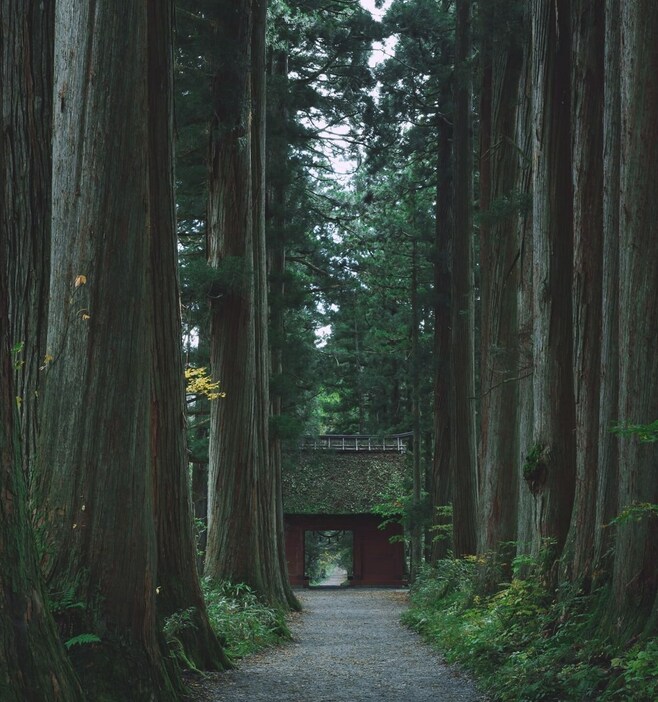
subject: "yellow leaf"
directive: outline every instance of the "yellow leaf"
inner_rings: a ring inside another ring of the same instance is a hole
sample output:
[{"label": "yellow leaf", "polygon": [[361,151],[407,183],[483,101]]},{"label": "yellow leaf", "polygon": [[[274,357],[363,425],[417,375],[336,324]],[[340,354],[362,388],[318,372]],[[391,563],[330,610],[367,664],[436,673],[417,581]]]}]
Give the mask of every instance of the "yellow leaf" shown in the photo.
[{"label": "yellow leaf", "polygon": [[44,357],[42,366],[40,366],[39,370],[44,370],[54,359],[54,357],[50,354],[46,354]]},{"label": "yellow leaf", "polygon": [[81,285],[85,285],[87,281],[87,279],[85,275],[77,275],[75,279],[75,288],[77,288],[81,286]]}]

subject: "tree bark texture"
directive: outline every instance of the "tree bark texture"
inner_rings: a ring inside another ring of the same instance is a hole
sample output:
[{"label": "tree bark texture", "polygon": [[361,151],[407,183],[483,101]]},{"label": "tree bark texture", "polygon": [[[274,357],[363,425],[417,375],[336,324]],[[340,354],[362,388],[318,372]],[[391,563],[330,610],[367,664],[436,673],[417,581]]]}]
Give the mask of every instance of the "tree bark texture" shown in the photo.
[{"label": "tree bark texture", "polygon": [[4,265],[8,268],[10,333],[12,348],[21,348],[14,352],[15,389],[19,404],[22,462],[28,479],[32,469],[38,432],[38,393],[46,343],[50,240],[52,81],[54,3],[21,3],[5,2],[3,6],[3,33],[6,39],[0,84],[2,88],[3,152],[2,167],[7,175],[3,180],[3,196],[5,205],[0,216],[9,235]]},{"label": "tree bark texture", "polygon": [[[286,268],[286,245],[287,235],[286,196],[289,183],[289,138],[287,124],[289,119],[288,98],[290,89],[288,74],[288,55],[285,49],[277,49],[270,52],[267,86],[266,156],[266,200],[265,207],[269,288],[270,372],[277,381],[274,388],[270,387],[270,414],[274,421],[275,430],[269,433],[269,450],[270,470],[275,482],[275,498],[277,543],[284,545],[278,549],[281,572],[288,583],[285,541],[282,484],[282,441],[276,429],[278,420],[282,415],[282,393],[280,389],[284,371],[284,347],[286,335],[284,311],[286,292],[285,278]],[[291,589],[286,592],[289,606],[298,610],[301,606]]]},{"label": "tree bark texture", "polygon": [[600,526],[596,523],[598,468],[600,389],[600,343],[602,292],[603,164],[604,5],[596,0],[572,0],[572,82],[571,97],[574,264],[573,277],[573,376],[575,405],[576,475],[574,502],[568,539],[563,559],[569,580],[588,584],[592,577],[595,533]]},{"label": "tree bark texture", "polygon": [[[45,328],[45,320],[41,315],[46,296],[40,293],[41,276],[46,265],[48,236],[49,188],[49,102],[43,103],[48,96],[51,77],[52,15],[49,9],[14,0],[1,0],[0,5],[0,102],[2,106],[0,148],[0,249],[7,256],[0,267],[0,699],[7,702],[78,702],[82,695],[49,611],[28,511],[26,482],[23,467],[26,456],[32,457],[36,413],[31,402],[36,386],[41,334]],[[28,450],[22,454],[19,433],[19,413],[23,422]],[[10,350],[17,341],[26,341],[21,357]],[[18,413],[17,395],[24,397]]]},{"label": "tree bark texture", "polygon": [[173,3],[169,0],[148,0],[148,72],[150,247],[153,317],[151,428],[151,453],[155,491],[154,498],[158,551],[158,612],[162,618],[184,610],[190,614],[190,624],[176,633],[187,659],[196,667],[205,670],[222,669],[230,665],[210,625],[197,573],[186,442],[184,376],[180,344],[182,336],[177,261],[177,244],[174,203],[173,142]]},{"label": "tree bark texture", "polygon": [[521,259],[517,235],[518,205],[517,184],[518,154],[514,134],[519,96],[520,75],[523,64],[523,49],[520,42],[525,33],[517,20],[503,22],[495,11],[495,2],[479,7],[483,19],[482,34],[490,38],[483,50],[484,65],[480,117],[480,199],[481,221],[480,225],[481,359],[480,487],[481,512],[478,539],[480,552],[495,550],[501,542],[516,540],[518,488],[518,426],[517,417],[519,377],[528,372],[519,365],[517,297]]},{"label": "tree bark texture", "polygon": [[208,252],[210,264],[225,273],[229,267],[234,273],[212,301],[211,362],[215,379],[221,379],[227,398],[214,405],[211,420],[209,483],[209,522],[205,572],[210,577],[248,583],[271,602],[286,606],[292,594],[281,567],[282,529],[277,528],[277,486],[269,464],[269,351],[267,329],[267,288],[264,234],[264,60],[265,5],[257,0],[244,0],[238,4],[223,1],[217,5],[218,49],[213,87],[214,118],[211,125]]},{"label": "tree bark texture", "polygon": [[[517,485],[518,492],[517,537],[517,553],[526,554],[531,552],[532,535],[533,497],[523,479],[522,471],[528,446],[532,445],[534,424],[532,327],[533,321],[532,210],[526,207],[519,215],[516,223],[519,246],[519,274],[517,300],[519,370],[517,419],[518,423],[518,452],[516,463],[518,472]],[[526,201],[532,197],[532,153],[533,149],[531,87],[532,83],[531,68],[531,43],[528,36],[524,44],[523,65],[520,73],[519,98],[515,127],[515,143],[517,147],[517,191]],[[530,22],[529,10],[524,21]]]},{"label": "tree bark texture", "polygon": [[472,82],[469,64],[471,45],[471,0],[456,0],[454,120],[453,157],[454,161],[454,208],[452,254],[451,324],[452,328],[451,373],[451,473],[453,489],[453,548],[456,556],[474,553],[476,549],[476,516],[477,470],[476,465],[474,399],[475,391],[474,366],[474,299],[472,205],[473,194],[472,175],[471,95]]},{"label": "tree bark texture", "polygon": [[572,327],[571,276],[573,257],[570,121],[570,0],[534,0],[532,21],[533,59],[533,126],[534,138],[533,161],[533,275],[534,431],[533,444],[525,450],[529,457],[524,468],[524,476],[534,497],[537,547],[549,540],[554,543],[556,555],[560,553],[567,535],[573,501],[575,470],[574,430],[575,426],[572,367]]},{"label": "tree bark texture", "polygon": [[37,520],[44,534],[46,578],[55,591],[72,594],[84,607],[64,611],[60,624],[67,634],[96,633],[102,642],[75,648],[74,659],[84,687],[98,697],[108,693],[127,700],[176,699],[176,683],[162,656],[156,626],[157,547],[153,500],[150,411],[153,332],[153,307],[150,271],[147,67],[147,5],[105,0],[90,4],[76,0],[57,3],[55,26],[55,95],[53,133],[53,222],[48,347],[51,358],[46,373],[36,486]]},{"label": "tree bark texture", "polygon": [[620,110],[620,51],[619,0],[606,0],[605,13],[604,68],[603,164],[602,281],[601,318],[601,348],[598,469],[597,479],[595,548],[594,561],[601,574],[600,580],[608,579],[613,530],[604,527],[616,516],[618,480],[618,438],[609,431],[618,420],[619,360],[618,352],[619,334],[618,290],[619,286],[619,214]]},{"label": "tree bark texture", "polygon": [[[36,549],[28,512],[25,478],[21,467],[12,364],[9,342],[10,332],[7,310],[6,269],[0,270],[0,698],[5,702],[76,702],[83,697],[57,632],[47,604],[47,597],[37,562]],[[0,245],[4,249],[7,244],[7,228],[3,225],[0,232]],[[7,16],[4,3],[0,12],[3,21]],[[3,197],[0,203],[3,212],[7,204]]]},{"label": "tree bark texture", "polygon": [[[446,116],[452,113],[453,78],[446,78],[441,86],[437,108],[437,155],[436,178],[435,241],[436,256],[433,267],[435,295],[434,314],[435,320],[434,335],[433,436],[432,464],[429,485],[429,490],[432,509],[432,525],[435,530],[432,537],[431,556],[432,564],[445,557],[451,549],[451,536],[445,531],[450,525],[451,519],[446,511],[451,503],[452,494],[450,457],[451,361],[451,268],[453,224],[452,219],[453,189],[453,167],[451,155],[452,123]],[[454,48],[445,37],[441,43],[440,64],[446,66],[454,60],[452,54]],[[448,3],[444,0],[442,10],[448,10]]]},{"label": "tree bark texture", "polygon": [[[619,265],[619,416],[621,420],[639,424],[654,421],[658,416],[658,356],[655,351],[658,328],[658,203],[656,196],[658,189],[658,142],[655,137],[658,132],[658,46],[655,39],[658,28],[658,6],[648,0],[621,3],[620,105],[621,123]],[[621,619],[639,628],[646,626],[655,633],[656,619],[646,623],[646,615],[655,601],[658,584],[658,523],[648,517],[638,522],[632,521],[618,526],[615,554],[614,587]],[[658,503],[658,443],[640,443],[636,436],[619,440],[619,511],[635,503]]]}]

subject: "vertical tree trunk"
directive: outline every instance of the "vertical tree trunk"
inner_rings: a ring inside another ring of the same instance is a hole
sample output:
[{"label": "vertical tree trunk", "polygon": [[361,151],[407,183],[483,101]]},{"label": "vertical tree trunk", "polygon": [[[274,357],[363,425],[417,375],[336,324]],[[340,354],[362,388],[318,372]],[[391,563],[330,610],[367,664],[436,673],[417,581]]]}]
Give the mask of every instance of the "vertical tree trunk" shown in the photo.
[{"label": "vertical tree trunk", "polygon": [[[284,370],[284,346],[286,333],[284,320],[287,223],[286,212],[286,192],[289,184],[287,175],[289,164],[287,123],[289,118],[287,105],[289,92],[288,77],[288,56],[286,51],[280,49],[271,52],[268,76],[267,132],[266,223],[270,311],[270,340],[271,374],[276,380],[275,387],[270,389],[270,404],[274,430],[270,432],[270,469],[275,481],[276,491],[276,511],[277,541],[284,546],[279,549],[280,569],[288,581],[285,548],[283,501],[281,488],[282,482],[282,444],[277,422],[282,417],[282,395],[281,386]],[[287,603],[294,609],[300,609],[300,604],[290,589]]]},{"label": "vertical tree trunk", "polygon": [[212,305],[211,360],[214,376],[221,379],[227,397],[212,408],[209,477],[209,519],[206,564],[206,574],[214,578],[248,583],[273,603],[287,606],[292,596],[282,565],[282,533],[277,505],[279,487],[270,470],[268,437],[269,389],[266,258],[264,231],[264,118],[265,23],[266,3],[262,0],[244,0],[238,4],[224,1],[217,3],[218,53],[213,87],[214,118],[211,128],[209,219],[209,264],[231,273],[232,280],[219,292]]},{"label": "vertical tree trunk", "polygon": [[616,516],[618,479],[618,439],[609,430],[618,419],[619,325],[618,293],[619,287],[619,225],[620,121],[620,51],[619,0],[606,0],[605,16],[603,151],[603,169],[602,280],[600,400],[599,419],[599,469],[597,479],[595,548],[594,561],[598,570],[608,577],[610,547],[612,543],[612,530],[604,527]]},{"label": "vertical tree trunk", "polygon": [[8,266],[10,335],[12,348],[22,348],[14,352],[15,389],[19,404],[22,462],[28,479],[33,467],[38,430],[38,403],[40,372],[46,349],[50,240],[52,81],[54,3],[21,3],[19,8],[10,9],[15,3],[8,2],[3,13],[3,34],[13,39],[6,43],[6,59],[1,77],[3,113],[3,137],[6,141],[2,165],[8,175],[4,180],[2,223],[9,233],[4,265]]},{"label": "vertical tree trunk", "polygon": [[518,202],[517,180],[518,156],[514,135],[523,53],[520,41],[525,33],[520,23],[502,24],[496,16],[493,2],[479,8],[483,18],[482,35],[490,39],[491,44],[485,45],[482,103],[480,114],[481,159],[480,164],[480,209],[481,343],[481,395],[480,468],[482,479],[480,490],[481,515],[479,539],[479,551],[495,550],[500,543],[516,540],[518,488],[518,428],[517,417],[519,376],[524,373],[519,366],[518,341],[517,296],[521,260],[517,238]]},{"label": "vertical tree trunk", "polygon": [[213,671],[228,666],[229,662],[210,626],[197,574],[186,444],[184,378],[180,342],[182,336],[177,263],[177,245],[174,206],[173,148],[173,4],[170,0],[148,0],[148,51],[149,177],[152,291],[154,330],[152,355],[151,446],[155,492],[154,499],[158,548],[158,612],[162,618],[184,610],[190,614],[189,626],[176,633],[187,658],[196,668]]},{"label": "vertical tree trunk", "polygon": [[216,70],[213,80],[213,119],[211,125],[208,224],[208,260],[213,267],[234,266],[234,278],[215,294],[211,306],[211,365],[215,381],[220,379],[227,396],[223,401],[212,405],[210,435],[208,533],[205,571],[210,577],[248,583],[261,592],[265,592],[265,576],[260,566],[257,492],[259,467],[255,455],[255,400],[256,386],[253,269],[253,242],[251,148],[251,82],[250,78],[252,13],[251,0],[242,0],[237,4],[222,0],[216,6],[217,47]]},{"label": "vertical tree trunk", "polygon": [[[532,237],[532,210],[526,207],[519,215],[516,225],[519,245],[519,279],[517,295],[518,316],[519,383],[518,388],[518,454],[516,459],[518,495],[517,536],[517,553],[530,554],[533,531],[532,527],[533,497],[523,479],[523,467],[528,446],[532,445],[534,420],[532,322],[533,318]],[[517,147],[517,192],[528,202],[532,196],[532,152],[533,148],[531,88],[531,54],[532,48],[530,38],[526,37],[523,50],[523,64],[520,75],[519,96],[515,129],[515,143]],[[529,9],[526,9],[524,22],[530,23]]]},{"label": "vertical tree trunk", "polygon": [[[450,420],[451,377],[450,373],[451,333],[451,268],[453,224],[452,219],[452,202],[453,196],[451,146],[452,136],[452,123],[444,115],[450,113],[453,87],[452,81],[446,79],[441,87],[437,112],[437,129],[438,133],[436,183],[435,234],[436,256],[433,267],[435,295],[434,363],[433,418],[434,440],[430,487],[433,526],[437,529],[433,537],[431,559],[433,563],[446,556],[451,548],[451,540],[445,530],[451,522],[445,511],[450,504],[452,495],[450,469],[450,439],[451,435]],[[444,39],[441,49],[441,65],[449,65],[452,60],[450,44]],[[447,4],[444,0],[443,11],[447,10]]]},{"label": "vertical tree trunk", "polygon": [[535,522],[537,546],[547,539],[554,542],[556,556],[561,552],[569,526],[574,493],[575,459],[573,434],[575,425],[572,369],[572,327],[571,276],[573,255],[570,122],[570,0],[535,0],[532,24],[533,50],[533,129],[534,135],[533,214],[533,270],[534,434],[532,446],[527,447],[524,476],[535,499]]},{"label": "vertical tree trunk", "polygon": [[474,553],[476,549],[476,475],[474,396],[475,392],[474,369],[474,307],[472,205],[471,79],[469,66],[471,43],[471,0],[457,0],[456,5],[454,120],[453,156],[454,160],[454,208],[452,254],[451,324],[452,328],[451,361],[451,473],[453,489],[453,547],[456,556]]},{"label": "vertical tree trunk", "polygon": [[53,590],[73,596],[83,607],[64,611],[60,624],[68,635],[96,633],[102,642],[72,649],[83,687],[98,699],[106,695],[129,700],[175,700],[177,686],[162,656],[156,626],[157,558],[150,443],[150,423],[152,324],[152,289],[149,274],[149,231],[147,61],[147,14],[145,5],[105,0],[89,5],[78,0],[57,3],[55,30],[55,102],[53,130],[53,224],[48,349],[50,356],[46,378],[36,484],[37,502],[46,551],[45,572]]},{"label": "vertical tree trunk", "polygon": [[[50,103],[44,101],[51,91],[52,12],[49,7],[38,7],[20,0],[1,0],[0,5],[0,105],[0,250],[7,255],[0,267],[0,699],[6,702],[78,702],[82,695],[54,625],[37,562],[36,548],[28,514],[26,481],[22,466],[16,396],[22,396],[21,410],[26,448],[22,458],[32,458],[36,413],[31,402],[36,386],[39,356],[43,349],[38,340],[46,327],[43,309],[46,297],[39,292],[45,270],[49,239],[49,187]],[[10,349],[18,341],[26,341],[24,353],[19,357]],[[26,361],[18,370],[16,386],[13,378],[17,359]],[[12,310],[12,324],[9,320],[9,303]]]},{"label": "vertical tree trunk", "polygon": [[268,575],[266,595],[270,601],[286,606],[300,608],[289,584],[285,554],[282,495],[280,473],[271,465],[269,432],[270,406],[270,389],[269,385],[271,364],[268,323],[269,319],[266,231],[266,57],[266,25],[268,0],[253,0],[253,25],[251,51],[251,86],[253,111],[252,166],[254,229],[253,267],[254,273],[257,376],[257,391],[256,406],[258,413],[258,462],[262,475],[260,494],[260,529],[261,551],[264,561],[262,565]]},{"label": "vertical tree trunk", "polygon": [[604,57],[604,5],[597,0],[572,0],[572,88],[571,93],[574,259],[573,288],[573,375],[576,418],[576,484],[571,524],[564,559],[567,579],[588,584],[592,576],[596,515],[599,432],[601,301],[602,281],[603,165],[603,79]]},{"label": "vertical tree trunk", "polygon": [[[658,142],[655,137],[658,120],[658,46],[655,39],[658,28],[658,5],[647,0],[621,4],[621,150],[620,173],[619,320],[620,337],[619,350],[619,418],[634,423],[647,423],[658,419],[658,355],[656,351],[656,337],[658,330],[658,212]],[[656,598],[658,583],[658,523],[647,517],[639,522],[629,522],[618,526],[615,554],[614,585],[619,620],[635,629],[645,626],[647,615]],[[640,443],[635,436],[619,440],[619,510],[635,503],[658,503],[658,482],[655,475],[658,462],[658,443]],[[649,630],[657,624],[649,621]]]},{"label": "vertical tree trunk", "polygon": [[[13,370],[9,344],[10,332],[6,305],[7,301],[6,271],[4,267],[0,271],[0,699],[6,702],[76,702],[83,698],[54,625],[37,562],[35,544],[28,514],[25,480],[21,466],[13,386]],[[7,230],[3,224],[0,228],[0,245],[4,251],[8,243]],[[0,16],[4,23],[7,9],[4,3],[0,8]],[[0,205],[4,211],[8,204],[3,195]]]},{"label": "vertical tree trunk", "polygon": [[417,240],[412,233],[411,268],[411,288],[410,292],[411,304],[411,361],[412,417],[413,447],[412,464],[412,485],[413,511],[411,525],[411,557],[410,580],[414,582],[420,571],[422,560],[422,537],[421,510],[422,490],[424,486],[424,479],[421,463],[420,401],[419,335],[418,266]]}]

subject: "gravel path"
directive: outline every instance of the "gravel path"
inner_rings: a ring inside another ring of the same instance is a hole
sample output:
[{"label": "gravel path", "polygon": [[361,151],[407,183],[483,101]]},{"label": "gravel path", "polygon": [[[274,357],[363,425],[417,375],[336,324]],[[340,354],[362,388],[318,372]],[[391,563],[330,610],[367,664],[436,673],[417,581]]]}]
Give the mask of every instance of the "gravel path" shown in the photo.
[{"label": "gravel path", "polygon": [[485,700],[466,677],[442,662],[441,658],[415,634],[399,624],[400,613],[406,608],[406,592],[393,590],[321,589],[300,592],[304,612],[291,618],[293,640],[290,644],[249,657],[236,670],[219,674],[204,683],[195,699],[213,702],[472,702]]}]

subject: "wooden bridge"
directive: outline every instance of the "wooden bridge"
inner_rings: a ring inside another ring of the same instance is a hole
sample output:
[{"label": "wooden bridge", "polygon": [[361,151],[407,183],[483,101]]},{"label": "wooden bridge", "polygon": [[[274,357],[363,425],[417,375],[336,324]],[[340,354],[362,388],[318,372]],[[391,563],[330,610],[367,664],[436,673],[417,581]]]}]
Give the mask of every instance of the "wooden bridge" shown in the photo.
[{"label": "wooden bridge", "polygon": [[305,437],[301,441],[299,446],[300,450],[323,450],[356,452],[360,451],[405,453],[408,449],[412,436],[411,432],[386,436],[333,434]]}]

